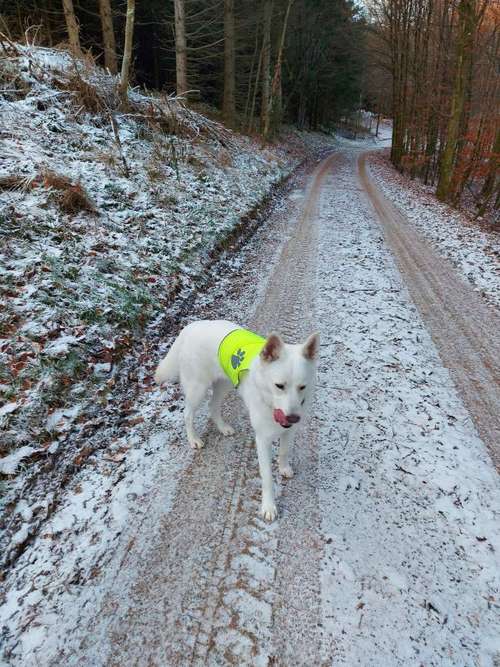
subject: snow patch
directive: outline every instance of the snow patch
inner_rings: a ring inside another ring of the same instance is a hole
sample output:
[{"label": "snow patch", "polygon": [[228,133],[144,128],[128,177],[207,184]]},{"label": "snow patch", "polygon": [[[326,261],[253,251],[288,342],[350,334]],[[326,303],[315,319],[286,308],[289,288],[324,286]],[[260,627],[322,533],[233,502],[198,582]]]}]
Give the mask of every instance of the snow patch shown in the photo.
[{"label": "snow patch", "polygon": [[55,357],[62,356],[68,353],[69,349],[71,345],[75,345],[78,341],[77,337],[70,335],[64,335],[48,344],[44,349],[44,353],[51,357]]},{"label": "snow patch", "polygon": [[14,475],[22,461],[30,456],[40,450],[29,446],[21,446],[13,452],[0,460],[0,474],[7,475]]},{"label": "snow patch", "polygon": [[0,407],[0,418],[13,412],[18,408],[19,404],[16,402],[9,402],[11,403],[7,403]]}]

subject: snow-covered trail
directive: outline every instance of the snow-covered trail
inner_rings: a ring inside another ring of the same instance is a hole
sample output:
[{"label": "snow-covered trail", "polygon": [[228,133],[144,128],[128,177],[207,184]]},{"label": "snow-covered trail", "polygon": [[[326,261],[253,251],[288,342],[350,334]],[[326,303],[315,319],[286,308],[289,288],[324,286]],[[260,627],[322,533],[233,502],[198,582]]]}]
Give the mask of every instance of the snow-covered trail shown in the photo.
[{"label": "snow-covered trail", "polygon": [[[260,484],[252,434],[243,408],[235,396],[227,410],[228,420],[238,427],[234,438],[222,438],[210,427],[205,436],[207,447],[179,467],[162,457],[154,490],[144,500],[140,521],[132,520],[111,557],[102,560],[106,572],[97,572],[92,582],[93,594],[71,588],[37,609],[38,626],[29,619],[31,637],[11,641],[13,665],[496,665],[500,663],[500,483],[483,442],[411,298],[356,168],[362,148],[346,146],[320,163],[303,188],[291,195],[300,206],[283,209],[289,220],[271,224],[268,240],[281,233],[286,241],[266,249],[266,232],[259,237],[264,244],[246,257],[253,265],[243,267],[240,278],[231,284],[230,304],[236,303],[243,322],[260,331],[280,330],[290,342],[302,339],[316,327],[323,337],[319,378],[312,416],[304,426],[292,454],[295,478],[284,482],[277,478],[279,519],[269,526],[258,517]],[[178,412],[163,411],[165,450],[174,460],[179,447],[188,447],[179,433]],[[224,293],[202,315],[218,317],[224,315]],[[235,317],[234,305],[227,305],[227,316]],[[262,290],[247,283],[262,280]],[[244,301],[247,288],[252,294],[252,301]]]}]

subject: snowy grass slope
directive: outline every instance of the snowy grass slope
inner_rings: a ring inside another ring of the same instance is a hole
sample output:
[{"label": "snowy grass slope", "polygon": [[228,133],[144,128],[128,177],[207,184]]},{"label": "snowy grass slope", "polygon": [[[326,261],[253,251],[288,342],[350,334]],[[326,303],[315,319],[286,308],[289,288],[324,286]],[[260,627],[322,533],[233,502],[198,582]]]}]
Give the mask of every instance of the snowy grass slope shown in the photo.
[{"label": "snowy grass slope", "polygon": [[[178,292],[195,286],[214,254],[298,160],[260,146],[256,141],[234,134],[210,120],[183,107],[177,100],[131,91],[128,104],[124,105],[116,98],[116,79],[87,62],[76,61],[62,51],[11,45],[0,61],[0,112],[2,116],[0,164],[0,276],[3,307],[0,316],[0,457],[0,483],[9,488],[25,466],[43,465],[73,422],[84,421],[88,403],[103,402],[113,388],[121,360],[156,313]],[[88,202],[88,210],[64,207],[62,197],[78,193]]]}]

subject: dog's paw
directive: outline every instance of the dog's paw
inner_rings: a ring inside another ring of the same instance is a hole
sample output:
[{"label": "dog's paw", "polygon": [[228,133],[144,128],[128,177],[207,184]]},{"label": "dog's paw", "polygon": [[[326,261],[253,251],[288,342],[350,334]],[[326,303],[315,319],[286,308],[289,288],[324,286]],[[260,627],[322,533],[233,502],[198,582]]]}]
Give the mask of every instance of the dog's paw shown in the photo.
[{"label": "dog's paw", "polygon": [[197,450],[204,448],[205,444],[199,437],[197,437],[189,441],[190,446],[194,449]]},{"label": "dog's paw", "polygon": [[294,473],[293,468],[289,465],[284,465],[279,467],[279,471],[282,477],[286,478],[288,479],[293,477]]},{"label": "dog's paw", "polygon": [[277,509],[275,503],[271,502],[264,503],[263,501],[261,508],[261,515],[266,521],[270,522],[274,521],[277,516]]},{"label": "dog's paw", "polygon": [[226,423],[222,423],[224,424],[218,425],[218,429],[221,434],[225,436],[230,436],[235,434],[235,429],[234,431],[233,427]]}]

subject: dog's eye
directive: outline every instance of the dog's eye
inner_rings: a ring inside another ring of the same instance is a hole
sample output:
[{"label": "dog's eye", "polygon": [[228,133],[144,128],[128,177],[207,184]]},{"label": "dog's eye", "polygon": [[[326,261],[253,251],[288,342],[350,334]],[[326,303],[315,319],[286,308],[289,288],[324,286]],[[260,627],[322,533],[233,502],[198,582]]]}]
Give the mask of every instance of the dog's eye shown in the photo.
[{"label": "dog's eye", "polygon": [[283,390],[284,388],[284,384],[278,383],[275,384],[275,385],[278,389]]},{"label": "dog's eye", "polygon": [[299,391],[303,391],[306,387],[306,385],[300,385],[299,387]]}]

